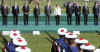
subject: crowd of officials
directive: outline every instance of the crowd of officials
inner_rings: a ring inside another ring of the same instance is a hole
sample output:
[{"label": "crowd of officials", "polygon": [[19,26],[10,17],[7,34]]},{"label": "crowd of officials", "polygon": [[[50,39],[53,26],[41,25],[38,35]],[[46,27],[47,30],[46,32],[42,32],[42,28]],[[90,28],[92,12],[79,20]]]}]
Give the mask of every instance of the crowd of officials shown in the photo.
[{"label": "crowd of officials", "polygon": [[80,35],[80,31],[76,31],[70,32],[65,28],[59,28],[58,31],[59,38],[53,41],[52,45],[51,52],[100,52],[100,48],[95,49],[97,48],[93,45],[87,40],[85,38],[79,37]]},{"label": "crowd of officials", "polygon": [[[73,24],[72,23],[72,14],[74,13],[76,17],[75,21],[76,19],[76,25],[80,25],[81,14],[81,10],[84,17],[84,24],[87,25],[88,23],[87,24],[88,20],[89,8],[87,4],[86,4],[83,6],[81,6],[77,3],[71,2],[67,2],[69,3],[65,3],[64,5],[66,9],[66,20],[67,18],[66,23],[69,25]],[[0,8],[1,8],[2,21],[3,21],[2,25],[7,25],[8,13],[9,13],[8,10],[8,6],[4,4],[2,4]],[[13,7],[12,5],[13,22],[14,25],[18,25],[18,21],[19,7],[16,3]],[[22,17],[24,17],[23,22],[24,20],[24,25],[28,25],[28,21],[29,13],[30,9],[28,4],[25,3],[22,9],[23,11],[24,16]],[[57,4],[56,3],[56,7],[54,9],[54,13],[56,24],[57,25],[61,24],[60,23],[61,10],[62,10],[60,6]],[[45,20],[46,20],[46,24],[49,25],[50,23],[50,18],[51,10],[51,6],[49,2],[44,8],[44,12],[46,17]],[[99,11],[99,6],[97,2],[95,2],[94,5],[93,9],[94,19],[94,24],[97,25],[98,25],[98,21]],[[40,5],[38,4],[39,5],[35,5],[34,9],[33,7],[34,20],[35,18],[34,22],[35,20],[35,25],[38,25],[38,21],[40,20],[38,20],[40,13]]]}]

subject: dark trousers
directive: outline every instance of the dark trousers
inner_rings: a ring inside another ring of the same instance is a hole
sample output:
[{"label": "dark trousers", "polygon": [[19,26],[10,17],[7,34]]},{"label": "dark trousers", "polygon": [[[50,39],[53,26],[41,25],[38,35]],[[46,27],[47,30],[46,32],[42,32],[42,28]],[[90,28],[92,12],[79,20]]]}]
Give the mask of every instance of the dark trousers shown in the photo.
[{"label": "dark trousers", "polygon": [[7,20],[8,22],[7,18],[8,19],[6,15],[3,15],[2,18],[3,22],[2,20],[2,25],[7,25]]},{"label": "dark trousers", "polygon": [[76,15],[76,25],[80,25],[80,15]]},{"label": "dark trousers", "polygon": [[50,15],[46,15],[46,25],[49,25],[50,23]]},{"label": "dark trousers", "polygon": [[18,25],[18,15],[14,15],[13,22],[14,25]]},{"label": "dark trousers", "polygon": [[38,16],[36,14],[35,19],[35,25],[38,25]]},{"label": "dark trousers", "polygon": [[28,14],[24,14],[24,25],[28,25]]},{"label": "dark trousers", "polygon": [[60,16],[58,15],[55,16],[56,24],[57,25],[61,24],[60,23]]},{"label": "dark trousers", "polygon": [[88,15],[84,15],[84,24],[87,25],[88,19]]},{"label": "dark trousers", "polygon": [[72,22],[72,15],[68,15],[67,18],[67,24],[70,25],[72,24],[71,20]]},{"label": "dark trousers", "polygon": [[94,25],[98,25],[98,15],[94,15]]}]

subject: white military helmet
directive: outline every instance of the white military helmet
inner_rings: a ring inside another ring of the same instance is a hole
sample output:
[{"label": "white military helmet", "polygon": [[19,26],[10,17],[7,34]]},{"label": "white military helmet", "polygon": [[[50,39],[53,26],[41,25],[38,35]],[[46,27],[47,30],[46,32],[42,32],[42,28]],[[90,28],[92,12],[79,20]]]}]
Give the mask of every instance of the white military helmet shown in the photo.
[{"label": "white military helmet", "polygon": [[15,33],[20,34],[20,31],[15,29],[9,33]]},{"label": "white military helmet", "polygon": [[86,43],[80,46],[81,49],[84,50],[95,50],[95,46],[91,45],[88,41],[88,43]]},{"label": "white military helmet", "polygon": [[80,39],[75,39],[75,43],[79,44],[83,44],[88,43],[88,40],[87,40],[83,38],[78,38]]},{"label": "white military helmet", "polygon": [[58,34],[61,35],[65,35],[66,31],[67,32],[69,31],[65,28],[59,28],[58,30]]},{"label": "white military helmet", "polygon": [[15,50],[17,52],[31,52],[31,49],[25,46],[20,46],[22,47],[16,47]]},{"label": "white military helmet", "polygon": [[11,39],[15,39],[21,36],[20,34],[14,33],[10,33],[10,35],[9,35]]},{"label": "white military helmet", "polygon": [[15,39],[13,39],[13,44],[19,46],[26,46],[27,44],[27,43],[24,38],[20,37],[19,37]]}]

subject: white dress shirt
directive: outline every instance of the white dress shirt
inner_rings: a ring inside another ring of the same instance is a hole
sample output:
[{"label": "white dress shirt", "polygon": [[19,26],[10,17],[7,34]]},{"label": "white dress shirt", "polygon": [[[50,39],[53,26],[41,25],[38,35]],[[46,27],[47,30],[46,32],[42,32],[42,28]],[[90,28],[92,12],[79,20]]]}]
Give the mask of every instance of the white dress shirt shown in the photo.
[{"label": "white dress shirt", "polygon": [[54,15],[56,16],[57,15],[61,15],[61,8],[60,7],[56,7],[54,10]]}]

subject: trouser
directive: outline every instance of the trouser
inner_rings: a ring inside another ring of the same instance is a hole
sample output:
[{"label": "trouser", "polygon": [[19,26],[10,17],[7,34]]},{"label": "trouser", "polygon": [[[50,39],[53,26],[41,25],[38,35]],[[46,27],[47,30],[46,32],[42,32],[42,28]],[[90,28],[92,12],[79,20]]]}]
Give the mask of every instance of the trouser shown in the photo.
[{"label": "trouser", "polygon": [[24,14],[24,25],[28,25],[28,14]]},{"label": "trouser", "polygon": [[98,15],[94,15],[94,25],[98,25]]},{"label": "trouser", "polygon": [[12,24],[17,25],[18,23],[18,15],[14,15],[13,21],[14,23]]},{"label": "trouser", "polygon": [[2,18],[3,22],[2,20],[2,25],[7,25],[7,20],[8,22],[7,18],[8,19],[6,15],[3,15]]},{"label": "trouser", "polygon": [[72,19],[72,15],[68,15],[70,16],[67,16],[67,24],[69,25],[73,24],[71,23]]},{"label": "trouser", "polygon": [[76,25],[80,25],[80,15],[76,15]]},{"label": "trouser", "polygon": [[84,15],[84,24],[87,25],[88,17],[88,15]]},{"label": "trouser", "polygon": [[56,25],[59,25],[60,23],[60,16],[58,15],[55,16],[56,21]]},{"label": "trouser", "polygon": [[50,15],[46,15],[46,25],[49,25],[50,23]]},{"label": "trouser", "polygon": [[38,25],[38,16],[35,16],[35,25]]}]

